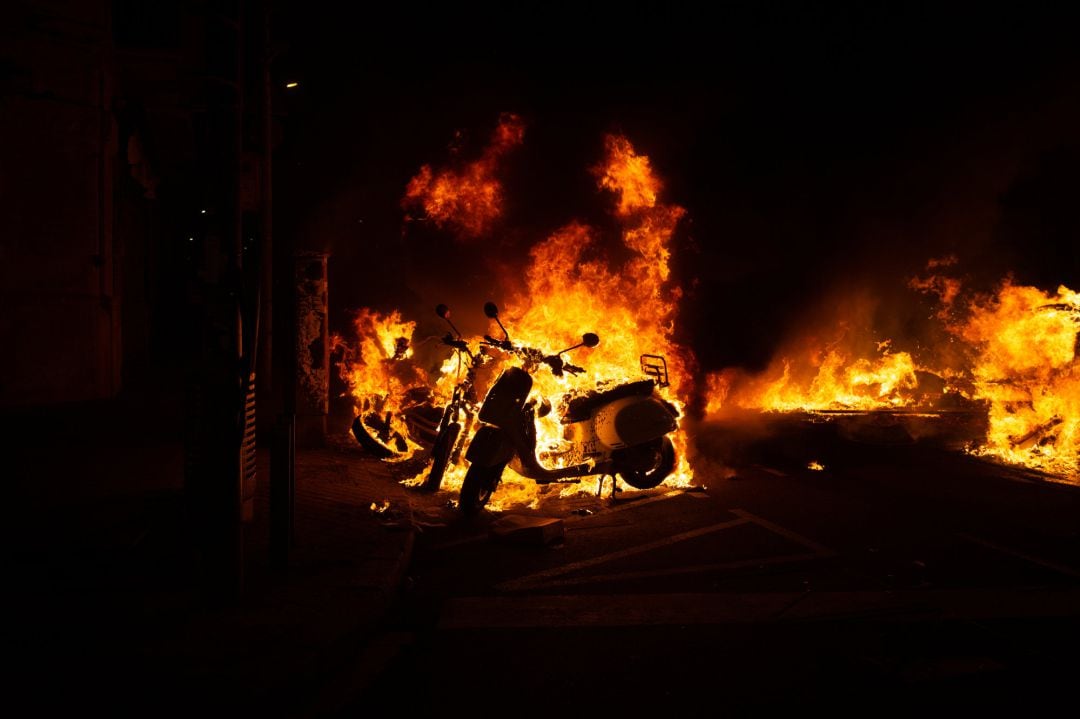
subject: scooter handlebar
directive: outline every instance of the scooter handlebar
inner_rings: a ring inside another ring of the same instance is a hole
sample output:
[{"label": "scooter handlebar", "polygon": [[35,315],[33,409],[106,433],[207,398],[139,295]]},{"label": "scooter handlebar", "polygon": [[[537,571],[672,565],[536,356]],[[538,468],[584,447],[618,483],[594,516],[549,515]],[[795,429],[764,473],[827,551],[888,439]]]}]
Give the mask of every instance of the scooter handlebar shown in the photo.
[{"label": "scooter handlebar", "polygon": [[484,344],[496,347],[504,351],[520,356],[529,362],[546,364],[555,376],[561,376],[565,371],[574,374],[582,374],[585,369],[564,361],[560,354],[546,355],[540,350],[532,347],[514,345],[508,340],[498,340],[488,335],[484,335]]}]

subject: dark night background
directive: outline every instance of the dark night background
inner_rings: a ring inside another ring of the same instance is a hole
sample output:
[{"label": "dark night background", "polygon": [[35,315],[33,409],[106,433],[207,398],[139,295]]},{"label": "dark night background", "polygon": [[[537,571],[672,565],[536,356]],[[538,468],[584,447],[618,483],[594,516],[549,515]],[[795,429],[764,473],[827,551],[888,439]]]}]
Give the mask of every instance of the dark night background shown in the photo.
[{"label": "dark night background", "polygon": [[[527,119],[526,141],[506,162],[507,213],[492,252],[511,254],[575,217],[604,226],[605,199],[588,170],[600,159],[604,132],[621,131],[650,159],[666,184],[664,199],[687,207],[674,260],[690,294],[682,329],[705,367],[764,364],[783,338],[810,316],[831,312],[848,290],[868,289],[881,300],[879,329],[900,334],[909,316],[926,314],[903,284],[931,258],[956,253],[963,274],[984,289],[1013,272],[1017,281],[1051,289],[1078,281],[1076,197],[1080,191],[1080,109],[1076,53],[1065,16],[983,8],[966,13],[871,4],[859,11],[827,11],[783,4],[770,10],[719,9],[714,20],[673,11],[659,15],[526,16],[490,33],[476,29],[439,31],[421,17],[376,29],[359,14],[327,27],[321,18],[295,14],[292,59],[305,84],[287,141],[289,219],[300,236],[331,251],[334,307],[398,307],[423,320],[443,289],[464,283],[438,277],[461,265],[472,303],[495,285],[478,261],[479,248],[455,245],[447,235],[401,230],[400,196],[407,181],[424,162],[440,166],[455,130],[476,147],[484,143],[500,111],[514,111]],[[358,268],[374,259],[393,270],[365,276]]]},{"label": "dark night background", "polygon": [[[1071,13],[1021,7],[963,9],[880,2],[830,10],[800,3],[726,5],[707,14],[676,7],[649,13],[622,8],[573,11],[527,5],[497,15],[461,8],[371,13],[360,7],[315,11],[303,3],[270,3],[274,233],[296,247],[330,251],[331,329],[347,333],[349,312],[361,306],[401,309],[427,332],[440,331],[430,308],[442,300],[479,328],[479,302],[505,294],[491,260],[505,268],[551,231],[576,218],[614,233],[593,174],[607,132],[625,133],[666,184],[663,200],[688,208],[675,243],[676,278],[687,291],[679,331],[707,370],[736,364],[760,369],[788,336],[815,318],[830,318],[854,291],[880,301],[874,330],[904,346],[927,311],[904,285],[931,258],[955,253],[971,286],[987,288],[1009,274],[1046,290],[1078,283],[1076,198],[1080,189],[1080,66]],[[10,143],[2,165],[7,214],[5,291],[11,301],[28,303],[8,317],[8,337],[49,325],[61,351],[6,358],[5,372],[14,406],[152,389],[192,345],[188,291],[214,217],[199,215],[220,173],[205,110],[214,91],[214,3],[168,1],[150,5],[119,0],[61,5],[18,3],[2,37],[14,49],[0,71],[9,99],[53,102],[45,121],[13,104],[4,115]],[[62,294],[83,282],[105,284],[80,258],[109,254],[75,247],[54,279],[39,273],[70,251],[35,240],[47,215],[53,232],[69,225],[87,233],[99,221],[79,184],[91,120],[73,116],[92,74],[71,75],[97,42],[106,42],[107,92],[88,101],[107,105],[113,133],[108,148],[115,237],[117,312],[94,321],[113,324],[112,347],[91,383],[56,364],[56,385],[17,391],[16,386],[82,343],[65,300],[45,308],[30,296],[56,284]],[[502,112],[517,112],[527,123],[525,142],[500,166],[507,206],[503,221],[483,243],[461,244],[421,223],[404,223],[400,200],[408,181],[424,163],[444,166],[453,140],[466,160],[477,155]],[[248,4],[245,67],[244,163],[258,172],[262,5]],[[258,265],[257,179],[244,178],[256,190],[244,208],[246,268]]]}]

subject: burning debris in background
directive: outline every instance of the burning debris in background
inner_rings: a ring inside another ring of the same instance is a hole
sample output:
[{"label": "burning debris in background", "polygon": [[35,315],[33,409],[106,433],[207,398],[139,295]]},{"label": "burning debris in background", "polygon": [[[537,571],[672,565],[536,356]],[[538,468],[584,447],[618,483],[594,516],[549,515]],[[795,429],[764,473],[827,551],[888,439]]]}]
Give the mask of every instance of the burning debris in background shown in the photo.
[{"label": "burning debris in background", "polygon": [[960,290],[940,296],[946,318],[947,329],[970,349],[971,363],[965,375],[970,379],[972,398],[989,404],[989,429],[986,441],[973,452],[1067,477],[1080,473],[1080,368],[1077,363],[1080,340],[1080,294],[1062,285],[1053,294],[1033,287],[1015,285],[1007,278],[992,295],[976,295],[965,302],[959,301]]},{"label": "burning debris in background", "polygon": [[471,240],[483,237],[503,212],[503,185],[496,175],[503,157],[523,142],[525,127],[521,119],[514,114],[506,113],[501,116],[491,140],[478,159],[458,167],[449,167],[436,171],[429,165],[424,165],[408,184],[401,205],[407,210],[418,209],[439,228],[450,229],[459,240]]},{"label": "burning debris in background", "polygon": [[781,352],[765,372],[754,376],[732,368],[707,375],[706,413],[715,417],[732,408],[755,409],[776,412],[809,412],[905,410],[932,412],[963,407],[988,413],[989,427],[985,438],[970,452],[1072,479],[1080,470],[1080,372],[1077,363],[1080,322],[1080,295],[1062,285],[1053,293],[1004,281],[991,294],[967,292],[961,279],[943,273],[959,263],[955,257],[931,260],[926,269],[938,273],[912,278],[908,286],[934,300],[935,342],[922,341],[911,351],[893,351],[890,340],[875,337],[872,325],[860,312],[865,303],[855,300],[848,304],[847,317],[836,322],[836,334],[826,341],[811,333]]}]

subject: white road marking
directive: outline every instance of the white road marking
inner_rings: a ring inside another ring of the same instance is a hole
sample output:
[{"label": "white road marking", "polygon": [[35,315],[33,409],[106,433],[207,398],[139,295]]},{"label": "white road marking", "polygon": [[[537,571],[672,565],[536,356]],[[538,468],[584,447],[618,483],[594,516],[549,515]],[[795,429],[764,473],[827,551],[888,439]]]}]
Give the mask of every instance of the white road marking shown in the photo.
[{"label": "white road marking", "polygon": [[733,527],[750,523],[749,519],[739,518],[673,535],[654,541],[583,560],[563,565],[507,581],[497,585],[497,589],[510,591],[530,586],[547,579],[626,557],[635,555]]},{"label": "white road marking", "polygon": [[748,520],[766,529],[808,548],[820,557],[830,557],[835,555],[834,551],[795,532],[741,509],[731,509],[731,513]]},{"label": "white road marking", "polygon": [[916,622],[923,621],[1074,617],[1080,616],[1080,589],[1049,590],[1037,588],[1011,589],[897,590],[735,593],[730,592],[617,595],[523,595],[453,598],[446,602],[438,624],[441,630],[498,629],[519,629],[549,627],[602,627],[679,625],[684,626],[741,623],[827,621],[867,621]]},{"label": "white road marking", "polygon": [[[718,571],[762,564],[782,563],[835,556],[835,552],[820,544],[788,529],[741,509],[733,509],[729,512],[740,518],[670,536],[659,540],[560,566],[500,583],[495,589],[506,591],[592,583],[608,580],[619,580],[666,576],[678,574]],[[599,575],[569,579],[556,579],[572,572],[638,554],[744,524],[755,524],[771,532],[810,549],[812,554],[783,555],[778,557],[741,560],[733,562],[668,568],[657,570]]]},{"label": "white road marking", "polygon": [[754,558],[727,562],[677,567],[669,567],[663,569],[593,575],[529,583],[527,589],[546,589],[556,587],[574,586],[611,581],[623,581],[689,574],[706,573],[753,567],[820,559],[821,555],[814,553],[803,553],[762,558]]},{"label": "white road marking", "polygon": [[1041,558],[1030,554],[965,533],[956,533],[958,537],[965,540],[994,550],[1064,575],[1075,578],[1080,577],[1080,571],[1059,563]]}]

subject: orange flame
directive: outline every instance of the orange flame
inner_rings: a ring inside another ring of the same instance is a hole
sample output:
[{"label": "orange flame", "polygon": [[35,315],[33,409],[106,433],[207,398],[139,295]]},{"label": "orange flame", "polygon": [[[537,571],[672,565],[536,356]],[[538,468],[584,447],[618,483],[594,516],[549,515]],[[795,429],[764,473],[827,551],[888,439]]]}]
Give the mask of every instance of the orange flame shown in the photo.
[{"label": "orange flame", "polygon": [[[412,361],[413,353],[411,343],[416,327],[416,322],[403,320],[397,310],[385,315],[363,307],[354,318],[354,327],[358,342],[354,345],[337,335],[332,337],[332,349],[341,353],[339,372],[354,399],[354,410],[357,415],[376,414],[381,417],[390,416],[393,429],[407,439],[408,432],[400,413],[410,388],[427,386],[428,380],[425,372]],[[418,448],[415,443],[410,443],[408,455]]]},{"label": "orange flame", "polygon": [[524,124],[518,116],[507,113],[502,116],[489,144],[484,150],[480,158],[459,168],[445,168],[435,172],[430,165],[423,165],[407,186],[401,205],[406,209],[417,207],[440,228],[452,228],[460,239],[473,239],[484,236],[503,213],[503,186],[495,174],[501,160],[509,151],[521,144],[524,136]]},{"label": "orange flame", "polygon": [[706,415],[714,415],[732,406],[779,412],[845,410],[867,411],[911,406],[919,402],[917,366],[910,353],[892,350],[889,340],[869,344],[851,336],[852,331],[847,323],[841,323],[833,340],[825,343],[813,337],[804,339],[805,345],[796,352],[780,354],[760,376],[750,377],[731,369],[706,376]]},{"label": "orange flame", "polygon": [[952,329],[975,349],[975,357],[972,369],[976,398],[989,401],[989,428],[986,441],[974,452],[1049,472],[1069,476],[1080,472],[1080,367],[1077,360],[1078,334],[1080,330],[1080,294],[1060,285],[1055,295],[1031,287],[1014,285],[1007,280],[993,297],[976,299],[971,305],[969,318]]}]

